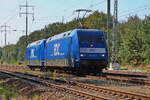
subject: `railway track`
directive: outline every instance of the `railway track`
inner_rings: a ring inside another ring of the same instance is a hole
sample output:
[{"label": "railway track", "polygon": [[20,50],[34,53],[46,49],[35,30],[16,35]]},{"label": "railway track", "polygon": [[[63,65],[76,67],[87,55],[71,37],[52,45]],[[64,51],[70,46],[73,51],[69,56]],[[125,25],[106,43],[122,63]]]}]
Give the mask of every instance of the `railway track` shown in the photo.
[{"label": "railway track", "polygon": [[[70,88],[68,88],[62,85],[57,85],[59,84],[54,82],[50,82],[46,80],[36,77],[38,76],[32,75],[25,75],[18,73],[14,73],[6,71],[0,71],[0,74],[3,74],[7,76],[14,77],[21,79],[26,80],[30,82],[38,83],[38,84],[52,88],[54,88],[58,90],[63,91],[67,93],[72,94],[76,96],[85,97],[83,98],[94,100],[110,100],[108,99],[112,100],[109,98],[103,97],[90,94],[86,92],[81,91]],[[58,82],[58,80],[56,81]],[[60,82],[62,82],[61,80]]]},{"label": "railway track", "polygon": [[150,79],[149,78],[145,78],[131,77],[115,76],[105,75],[107,76],[97,76],[87,75],[86,77],[94,79],[96,79],[100,80],[100,79],[104,80],[108,80],[113,81],[120,82],[128,84],[131,84],[129,83],[136,85],[150,86]]},{"label": "railway track", "polygon": [[103,73],[106,73],[108,76],[108,74],[111,75],[118,75],[122,76],[120,75],[130,77],[128,76],[132,77],[136,77],[147,78],[149,77],[150,79],[150,73],[146,72],[134,72],[126,71],[122,71],[108,70],[104,70]]},{"label": "railway track", "polygon": [[128,73],[130,74],[126,73],[122,73],[120,72],[116,73],[110,72],[112,73],[106,72],[101,73],[98,75],[93,75],[83,74],[73,73],[72,75],[72,73],[68,73],[61,71],[58,70],[58,73],[56,69],[56,73],[61,74],[66,74],[70,75],[71,74],[71,75],[84,76],[88,78],[97,79],[109,80],[110,81],[122,82],[126,84],[130,84],[130,83],[134,85],[137,85],[150,86],[150,79],[148,75],[150,75],[150,74],[146,73],[148,74],[145,73],[144,75],[144,73],[140,74],[139,75],[134,73],[135,74]]},{"label": "railway track", "polygon": [[[99,80],[110,81],[109,84],[112,83],[113,86],[113,84],[116,85],[119,83],[121,83],[118,85],[122,84],[122,86],[135,85],[139,85],[143,86],[141,85],[146,86],[150,86],[150,78],[147,76],[150,75],[149,73],[144,73],[138,72],[134,73],[136,72],[131,72],[127,73],[129,72],[112,71],[103,71],[105,72],[100,74],[102,75],[95,75],[97,76],[93,75],[84,75],[88,78],[97,79]],[[12,68],[18,68],[14,70],[20,70],[20,68],[23,68],[23,70],[27,70],[27,72],[31,71],[27,68],[22,66],[23,67],[11,66],[6,66],[6,71],[7,70],[11,69]],[[68,73],[61,72],[57,72],[60,74],[66,74]],[[67,74],[70,75],[70,74],[71,73]],[[1,66],[4,67],[5,67],[5,66]]]},{"label": "railway track", "polygon": [[92,85],[80,83],[79,82],[67,81],[58,79],[54,79],[50,78],[39,77],[35,75],[26,74],[18,73],[14,73],[6,71],[1,71],[0,73],[3,74],[15,77],[26,80],[33,82],[39,83],[39,84],[53,88],[57,89],[61,91],[67,92],[67,93],[79,96],[90,99],[97,100],[106,100],[119,99],[138,100],[150,100],[150,97],[148,96],[136,94],[124,92],[115,90],[107,89],[105,88]]}]

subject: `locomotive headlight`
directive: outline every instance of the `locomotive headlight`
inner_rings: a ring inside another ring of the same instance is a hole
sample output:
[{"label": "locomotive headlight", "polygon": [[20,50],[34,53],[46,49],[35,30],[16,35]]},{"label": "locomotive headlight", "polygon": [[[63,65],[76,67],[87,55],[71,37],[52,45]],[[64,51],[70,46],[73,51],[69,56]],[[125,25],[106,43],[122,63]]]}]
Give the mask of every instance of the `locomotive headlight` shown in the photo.
[{"label": "locomotive headlight", "polygon": [[100,55],[103,57],[106,55],[104,54]]},{"label": "locomotive headlight", "polygon": [[81,54],[79,55],[82,57],[85,55]]}]

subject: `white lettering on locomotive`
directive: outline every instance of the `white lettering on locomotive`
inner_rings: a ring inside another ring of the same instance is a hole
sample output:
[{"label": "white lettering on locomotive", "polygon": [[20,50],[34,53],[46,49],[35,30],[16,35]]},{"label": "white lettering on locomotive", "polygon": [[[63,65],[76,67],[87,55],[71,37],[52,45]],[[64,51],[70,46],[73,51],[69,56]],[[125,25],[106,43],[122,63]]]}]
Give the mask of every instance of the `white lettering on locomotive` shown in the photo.
[{"label": "white lettering on locomotive", "polygon": [[34,51],[36,50],[32,49],[31,50],[31,56],[29,57],[33,58],[36,57],[34,53],[36,53]]},{"label": "white lettering on locomotive", "polygon": [[54,43],[54,56],[57,56],[64,55],[64,53],[59,52],[60,46],[61,46],[60,43],[56,43],[55,45]]}]

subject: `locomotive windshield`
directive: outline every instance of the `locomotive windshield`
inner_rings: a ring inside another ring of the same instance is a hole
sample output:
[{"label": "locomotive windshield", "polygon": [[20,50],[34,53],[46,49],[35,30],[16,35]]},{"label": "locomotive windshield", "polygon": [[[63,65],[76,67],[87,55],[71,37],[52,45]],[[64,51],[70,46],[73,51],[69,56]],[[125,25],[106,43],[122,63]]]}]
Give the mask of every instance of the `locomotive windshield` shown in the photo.
[{"label": "locomotive windshield", "polygon": [[99,35],[80,35],[79,38],[80,43],[99,43],[104,42],[104,39]]}]

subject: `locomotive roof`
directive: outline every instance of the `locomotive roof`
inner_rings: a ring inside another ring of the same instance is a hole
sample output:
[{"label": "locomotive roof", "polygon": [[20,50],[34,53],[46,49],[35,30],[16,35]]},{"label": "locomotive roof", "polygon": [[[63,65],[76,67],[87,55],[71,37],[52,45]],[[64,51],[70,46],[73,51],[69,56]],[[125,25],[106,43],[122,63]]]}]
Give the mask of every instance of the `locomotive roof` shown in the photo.
[{"label": "locomotive roof", "polygon": [[73,29],[75,30],[71,30],[66,32],[60,33],[51,37],[48,38],[47,42],[48,42],[62,38],[69,37],[70,36],[72,31],[99,31],[101,30],[93,29]]},{"label": "locomotive roof", "polygon": [[43,39],[44,40],[40,40],[33,42],[29,44],[28,44],[27,48],[39,45],[45,40]]},{"label": "locomotive roof", "polygon": [[48,38],[47,42],[48,40],[48,42],[51,41],[55,40],[66,37],[69,37],[72,31],[71,29],[70,31],[64,32],[53,36]]},{"label": "locomotive roof", "polygon": [[[47,41],[47,42],[55,40],[62,38],[69,37],[71,35],[72,31],[101,31],[102,30],[90,29],[76,29],[72,30],[58,34],[48,38]],[[39,45],[46,39],[42,39],[44,40],[39,40],[31,43],[29,44],[28,44],[27,48]],[[75,32],[73,32],[73,33],[74,33]]]}]

